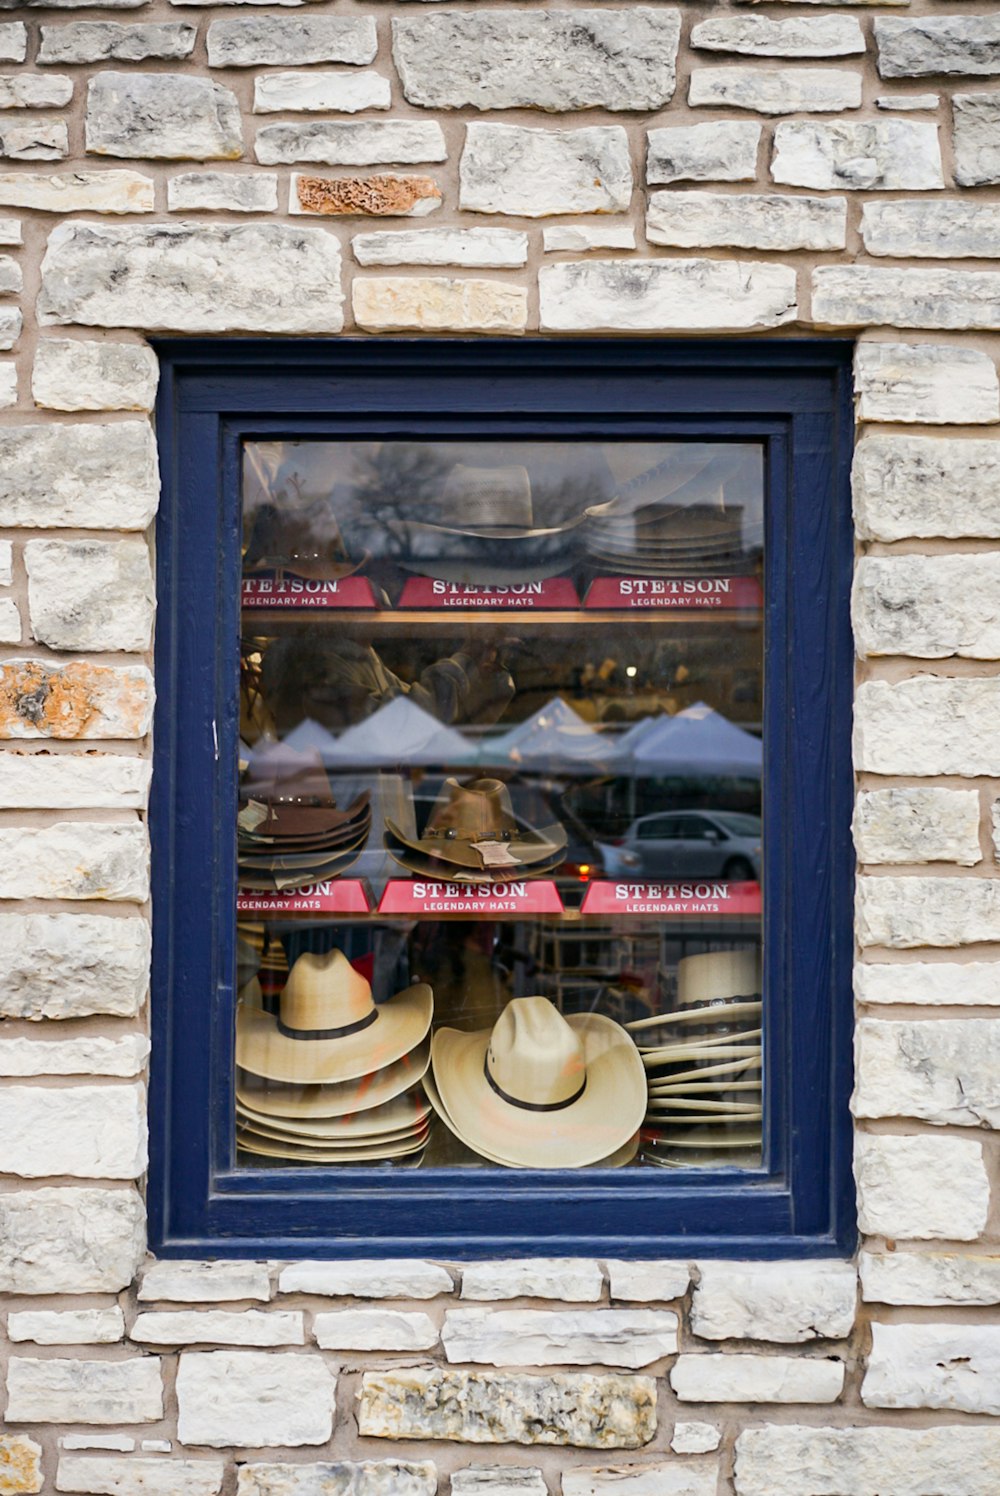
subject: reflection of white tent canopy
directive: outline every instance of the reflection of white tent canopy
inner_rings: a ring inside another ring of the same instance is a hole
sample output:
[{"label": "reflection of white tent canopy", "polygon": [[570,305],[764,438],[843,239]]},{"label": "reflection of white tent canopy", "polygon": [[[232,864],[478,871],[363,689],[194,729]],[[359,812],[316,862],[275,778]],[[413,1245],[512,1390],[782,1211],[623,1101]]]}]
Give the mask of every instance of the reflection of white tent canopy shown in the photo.
[{"label": "reflection of white tent canopy", "polygon": [[472,755],[472,749],[459,732],[447,727],[404,694],[388,702],[366,719],[346,730],[323,756],[329,766],[348,765],[358,766],[419,764],[444,766],[466,762]]},{"label": "reflection of white tent canopy", "polygon": [[501,736],[485,743],[480,753],[480,761],[489,764],[511,764],[544,770],[570,766],[599,769],[616,756],[616,746],[610,738],[604,738],[559,697],[555,697],[524,721]]},{"label": "reflection of white tent canopy", "polygon": [[333,734],[314,719],[307,717],[294,728],[283,740],[286,746],[301,752],[319,752],[325,763],[335,742]]},{"label": "reflection of white tent canopy", "polygon": [[635,774],[684,775],[692,777],[729,776],[760,778],[762,770],[762,742],[700,701],[674,716],[651,719],[637,725],[625,736],[632,741],[620,740],[619,746]]}]

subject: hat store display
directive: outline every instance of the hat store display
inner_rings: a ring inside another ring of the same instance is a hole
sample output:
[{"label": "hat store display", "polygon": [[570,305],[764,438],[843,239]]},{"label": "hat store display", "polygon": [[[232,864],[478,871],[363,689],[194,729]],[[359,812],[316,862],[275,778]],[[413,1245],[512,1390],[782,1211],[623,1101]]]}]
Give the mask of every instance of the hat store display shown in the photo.
[{"label": "hat store display", "polygon": [[354,575],[369,559],[366,552],[353,561],[349,556],[338,526],[329,506],[320,502],[303,509],[283,509],[272,503],[263,504],[255,513],[242,566],[246,574],[273,572],[280,581],[287,574],[307,580],[332,581]]},{"label": "hat store display", "polygon": [[423,876],[475,883],[486,883],[549,875],[563,862],[567,840],[565,828],[554,824],[536,830],[515,816],[507,786],[497,779],[485,778],[464,783],[447,778],[421,835],[406,831],[387,817],[384,845],[395,862],[409,871]]},{"label": "hat store display", "polygon": [[341,809],[334,802],[327,774],[319,753],[300,753],[280,747],[251,759],[241,789],[242,802],[238,817],[238,878],[241,888],[278,892],[323,879],[338,877],[354,864],[367,842],[371,825],[370,797],[367,792],[357,796],[351,804]]}]

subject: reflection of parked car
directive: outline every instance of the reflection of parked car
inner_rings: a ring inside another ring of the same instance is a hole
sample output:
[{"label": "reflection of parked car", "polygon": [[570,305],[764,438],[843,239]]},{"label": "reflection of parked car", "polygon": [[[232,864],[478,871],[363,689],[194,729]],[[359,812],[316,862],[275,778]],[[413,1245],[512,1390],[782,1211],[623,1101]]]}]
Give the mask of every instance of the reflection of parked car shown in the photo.
[{"label": "reflection of parked car", "polygon": [[606,848],[605,859],[608,873],[613,876],[634,873],[660,877],[693,876],[723,877],[737,881],[760,880],[762,820],[746,812],[712,811],[682,811],[646,815],[633,822],[620,843]]}]

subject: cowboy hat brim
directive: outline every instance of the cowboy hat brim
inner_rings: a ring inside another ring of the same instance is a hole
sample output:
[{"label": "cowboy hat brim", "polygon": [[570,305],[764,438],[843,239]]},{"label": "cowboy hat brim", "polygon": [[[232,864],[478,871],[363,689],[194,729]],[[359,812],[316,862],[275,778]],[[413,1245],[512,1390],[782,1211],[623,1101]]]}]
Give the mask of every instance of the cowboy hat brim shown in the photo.
[{"label": "cowboy hat brim", "polygon": [[[488,863],[472,840],[407,836],[391,819],[386,818],[386,846],[389,839],[437,865],[496,876],[499,871],[511,876],[538,863],[549,862],[564,851],[567,843],[567,833],[562,826],[552,825],[536,832],[518,826],[517,839],[500,843],[515,861],[500,868]],[[485,843],[494,843],[496,839],[485,836],[479,839]]]},{"label": "cowboy hat brim", "polygon": [[280,1126],[268,1120],[262,1121],[249,1115],[237,1108],[237,1124],[256,1136],[270,1139],[278,1143],[293,1143],[296,1147],[314,1148],[340,1152],[346,1150],[365,1149],[383,1144],[393,1145],[426,1137],[430,1123],[426,1120],[418,1125],[395,1129],[391,1132],[374,1135],[361,1134],[346,1138],[327,1137],[306,1132],[294,1126]]},{"label": "cowboy hat brim", "polygon": [[387,1067],[415,1048],[429,1031],[433,1009],[433,993],[427,984],[415,984],[377,1007],[377,1019],[363,1030],[331,1039],[292,1039],[279,1030],[277,1016],[241,1003],[236,1010],[236,1063],[243,1069],[261,1077],[287,1083],[318,1084],[338,1083],[356,1079]]},{"label": "cowboy hat brim", "polygon": [[256,575],[266,572],[280,573],[305,580],[326,581],[340,580],[355,574],[371,560],[370,552],[366,551],[357,559],[341,561],[306,560],[292,556],[266,556],[248,563],[244,561],[243,571],[247,575]]},{"label": "cowboy hat brim", "polygon": [[543,863],[526,866],[473,870],[423,857],[400,844],[387,839],[385,845],[388,855],[392,861],[409,873],[432,880],[484,885],[545,877],[555,873],[565,860],[564,852],[560,851],[555,857]]},{"label": "cowboy hat brim", "polygon": [[304,1138],[342,1142],[353,1139],[370,1141],[379,1136],[415,1131],[424,1126],[431,1111],[426,1099],[414,1093],[405,1093],[384,1104],[338,1117],[276,1116],[256,1104],[258,1099],[254,1092],[254,1103],[243,1099],[237,1093],[237,1113],[251,1124]]},{"label": "cowboy hat brim", "polygon": [[413,1087],[423,1079],[428,1070],[430,1058],[430,1041],[426,1038],[417,1048],[380,1070],[346,1082],[273,1085],[262,1088],[238,1079],[236,1087],[236,1099],[263,1114],[274,1117],[322,1119],[352,1116],[386,1104]]},{"label": "cowboy hat brim", "polygon": [[291,1142],[286,1144],[258,1136],[246,1129],[237,1129],[237,1146],[245,1151],[267,1157],[333,1165],[369,1161],[374,1162],[403,1157],[420,1151],[426,1146],[427,1133],[415,1139],[345,1149],[301,1148]]},{"label": "cowboy hat brim", "polygon": [[[496,587],[543,580],[561,575],[571,562],[565,553],[529,564],[511,565],[495,560],[489,561],[484,558],[417,557],[400,557],[397,562],[402,569],[438,580],[484,587]],[[510,599],[512,607],[516,607],[518,599]]]}]

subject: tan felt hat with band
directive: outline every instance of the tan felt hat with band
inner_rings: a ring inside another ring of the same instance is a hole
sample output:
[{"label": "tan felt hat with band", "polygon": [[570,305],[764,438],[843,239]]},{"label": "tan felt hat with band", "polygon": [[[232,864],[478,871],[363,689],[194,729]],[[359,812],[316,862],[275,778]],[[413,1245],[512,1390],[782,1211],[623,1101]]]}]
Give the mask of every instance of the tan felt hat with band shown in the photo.
[{"label": "tan felt hat with band", "polygon": [[422,834],[418,838],[400,829],[391,819],[386,819],[387,837],[418,855],[424,871],[428,857],[444,873],[451,866],[470,873],[482,872],[488,877],[515,876],[520,872],[529,872],[533,864],[552,864],[567,844],[565,828],[555,823],[537,831],[516,818],[507,786],[497,779],[485,778],[462,784],[450,777],[443,787]]}]

